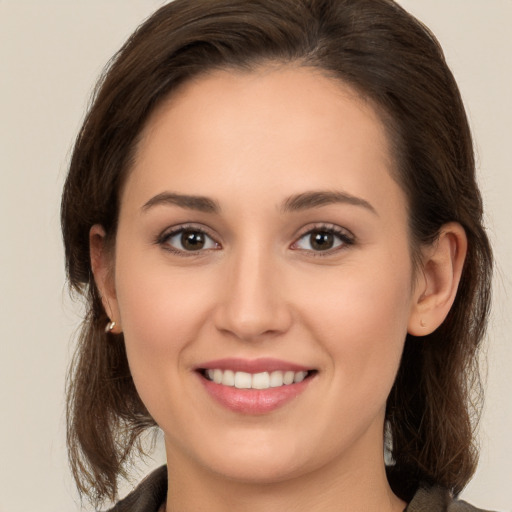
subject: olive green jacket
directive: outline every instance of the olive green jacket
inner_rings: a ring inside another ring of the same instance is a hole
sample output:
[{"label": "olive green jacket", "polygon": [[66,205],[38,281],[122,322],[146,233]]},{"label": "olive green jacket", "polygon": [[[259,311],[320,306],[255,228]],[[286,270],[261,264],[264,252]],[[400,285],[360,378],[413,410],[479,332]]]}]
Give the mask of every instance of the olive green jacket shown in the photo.
[{"label": "olive green jacket", "polygon": [[[151,474],[130,494],[124,499],[108,512],[158,512],[162,506],[166,499],[167,491],[167,471],[166,466],[162,466]],[[448,491],[440,487],[420,487],[407,507],[404,512],[487,512],[474,507],[463,501],[452,499]]]}]

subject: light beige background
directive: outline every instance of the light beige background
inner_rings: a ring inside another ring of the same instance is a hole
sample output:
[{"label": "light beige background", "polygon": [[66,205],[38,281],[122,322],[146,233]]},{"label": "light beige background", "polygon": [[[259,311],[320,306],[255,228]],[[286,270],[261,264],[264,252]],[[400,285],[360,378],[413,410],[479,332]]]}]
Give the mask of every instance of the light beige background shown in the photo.
[{"label": "light beige background", "polygon": [[[92,87],[103,65],[143,18],[164,2],[155,0],[0,0],[0,407],[0,512],[30,510],[45,512],[78,511],[80,507],[66,465],[63,396],[65,370],[72,346],[69,340],[79,322],[79,307],[66,297],[59,225],[59,197],[73,140],[80,125]],[[495,247],[498,270],[495,282],[495,307],[489,336],[487,398],[481,429],[482,452],[480,469],[464,494],[466,499],[490,509],[512,510],[512,380],[509,373],[512,362],[512,174],[511,167],[512,135],[512,37],[509,28],[512,12],[512,0],[400,0],[403,5],[425,22],[440,39],[463,93],[476,140],[480,181],[487,206],[487,223]],[[157,454],[155,464],[163,457]]]}]

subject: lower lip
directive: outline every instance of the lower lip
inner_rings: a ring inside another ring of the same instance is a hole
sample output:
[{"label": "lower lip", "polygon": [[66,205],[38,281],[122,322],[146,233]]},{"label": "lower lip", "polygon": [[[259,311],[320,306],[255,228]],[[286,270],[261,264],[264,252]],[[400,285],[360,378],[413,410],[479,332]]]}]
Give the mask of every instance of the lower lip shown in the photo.
[{"label": "lower lip", "polygon": [[271,412],[279,408],[292,401],[304,392],[312,379],[311,376],[298,383],[260,390],[252,389],[241,389],[216,383],[207,379],[203,376],[199,375],[203,385],[211,397],[224,407],[232,411],[239,413],[257,415]]}]

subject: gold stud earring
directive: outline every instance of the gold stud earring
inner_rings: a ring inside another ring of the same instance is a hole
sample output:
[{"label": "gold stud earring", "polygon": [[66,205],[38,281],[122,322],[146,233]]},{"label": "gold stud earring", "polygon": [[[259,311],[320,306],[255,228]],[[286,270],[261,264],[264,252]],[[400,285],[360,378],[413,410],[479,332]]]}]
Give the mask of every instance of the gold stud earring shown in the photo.
[{"label": "gold stud earring", "polygon": [[422,319],[421,318],[420,323],[421,327],[426,327],[426,322]]}]

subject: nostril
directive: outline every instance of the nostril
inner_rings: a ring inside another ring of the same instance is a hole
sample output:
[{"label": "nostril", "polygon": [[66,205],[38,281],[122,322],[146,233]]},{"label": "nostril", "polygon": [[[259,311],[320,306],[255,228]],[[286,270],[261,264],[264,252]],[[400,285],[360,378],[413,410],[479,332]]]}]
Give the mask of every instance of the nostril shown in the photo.
[{"label": "nostril", "polygon": [[[262,292],[260,284],[259,289],[255,285],[243,290],[239,289],[223,299],[219,299],[214,315],[214,323],[216,328],[225,335],[231,336],[244,341],[257,341],[275,337],[287,332],[292,324],[292,315],[286,301],[280,299],[277,293]],[[243,288],[240,283],[238,288]]]}]

